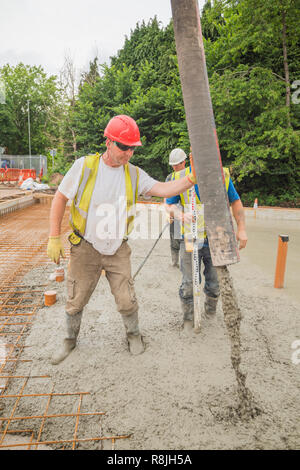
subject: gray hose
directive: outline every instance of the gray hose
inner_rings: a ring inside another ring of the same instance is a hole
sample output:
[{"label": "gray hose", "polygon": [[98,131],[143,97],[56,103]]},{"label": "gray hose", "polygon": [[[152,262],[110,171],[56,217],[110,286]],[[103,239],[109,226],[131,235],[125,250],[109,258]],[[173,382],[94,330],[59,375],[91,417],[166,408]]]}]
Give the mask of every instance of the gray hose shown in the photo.
[{"label": "gray hose", "polygon": [[169,222],[167,222],[165,226],[164,226],[155,242],[151,249],[139,267],[133,277],[133,281],[137,275],[142,268],[143,266],[146,262],[156,245],[161,237],[163,233],[167,227],[168,225],[169,227]]}]

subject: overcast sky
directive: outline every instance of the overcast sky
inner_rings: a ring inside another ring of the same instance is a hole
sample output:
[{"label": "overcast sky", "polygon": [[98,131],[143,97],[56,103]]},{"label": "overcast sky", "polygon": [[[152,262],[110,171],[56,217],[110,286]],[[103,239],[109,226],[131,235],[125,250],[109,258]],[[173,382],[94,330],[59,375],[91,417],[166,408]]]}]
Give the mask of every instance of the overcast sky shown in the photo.
[{"label": "overcast sky", "polygon": [[[109,62],[109,57],[116,54],[119,49],[123,46],[126,35],[130,37],[130,31],[135,28],[137,22],[147,21],[155,16],[166,26],[171,18],[171,5],[170,0],[9,0],[0,0],[1,34],[0,39],[0,67],[7,63],[14,65],[20,62],[31,65],[42,65],[47,73],[56,74],[61,69],[66,54],[72,58],[79,72],[87,69],[89,61],[98,55],[100,63]],[[199,0],[199,6],[201,9],[206,0]]]}]

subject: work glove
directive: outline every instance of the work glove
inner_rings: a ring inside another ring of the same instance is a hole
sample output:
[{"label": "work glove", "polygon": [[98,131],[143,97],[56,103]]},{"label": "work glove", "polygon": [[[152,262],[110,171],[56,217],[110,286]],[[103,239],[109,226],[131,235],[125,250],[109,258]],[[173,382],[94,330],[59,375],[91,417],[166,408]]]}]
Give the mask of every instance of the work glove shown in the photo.
[{"label": "work glove", "polygon": [[170,224],[174,222],[174,218],[168,213],[166,213],[166,219],[168,222]]},{"label": "work glove", "polygon": [[57,264],[59,264],[60,256],[65,257],[64,250],[60,236],[49,236],[49,239],[47,249],[47,254],[50,259]]},{"label": "work glove", "polygon": [[192,154],[191,152],[189,156],[190,162],[192,173],[191,173],[187,176],[189,181],[194,184],[196,184],[197,183],[196,176]]}]

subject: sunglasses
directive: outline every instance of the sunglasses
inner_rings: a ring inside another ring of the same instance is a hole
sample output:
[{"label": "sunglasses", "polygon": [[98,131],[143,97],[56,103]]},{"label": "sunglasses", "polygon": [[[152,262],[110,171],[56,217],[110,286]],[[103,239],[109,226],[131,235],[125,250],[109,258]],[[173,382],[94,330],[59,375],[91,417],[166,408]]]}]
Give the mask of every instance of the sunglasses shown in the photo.
[{"label": "sunglasses", "polygon": [[115,141],[113,143],[121,150],[123,151],[132,150],[134,151],[136,147],[137,146],[131,146],[125,145],[119,142]]}]

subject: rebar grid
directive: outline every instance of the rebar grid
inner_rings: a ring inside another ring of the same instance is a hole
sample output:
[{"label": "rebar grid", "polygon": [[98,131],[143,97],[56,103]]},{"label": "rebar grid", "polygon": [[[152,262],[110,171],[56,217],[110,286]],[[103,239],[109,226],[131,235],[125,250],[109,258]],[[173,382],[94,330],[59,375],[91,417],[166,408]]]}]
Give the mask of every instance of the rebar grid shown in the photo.
[{"label": "rebar grid", "polygon": [[[50,205],[45,205],[36,204],[28,208],[14,212],[5,217],[0,219],[0,289],[4,283],[17,282],[21,280],[25,274],[34,268],[43,264],[49,264],[46,251],[47,247],[49,227],[48,228]],[[62,229],[62,233],[66,232],[68,228],[67,213],[63,220]],[[69,248],[66,242],[66,237],[63,237],[66,247],[66,256],[68,256]]]},{"label": "rebar grid", "polygon": [[22,345],[15,344],[9,343],[2,343],[0,350],[0,396],[4,394],[8,387],[9,383],[9,377],[12,377],[16,370],[18,364],[31,362],[31,359],[20,359],[23,353],[26,346]]},{"label": "rebar grid", "polygon": [[[83,405],[83,397],[90,395],[89,392],[59,393],[55,392],[53,383],[49,382],[50,376],[8,376],[3,378],[10,379],[10,388],[12,387],[12,379],[15,383],[13,385],[16,386],[16,382],[20,381],[18,388],[18,393],[12,393],[4,395],[0,395],[0,404],[5,400],[13,401],[10,405],[10,414],[6,417],[0,417],[0,449],[21,447],[33,450],[38,450],[41,445],[46,446],[53,445],[58,449],[65,450],[67,449],[72,450],[79,449],[83,443],[101,443],[103,441],[110,441],[113,449],[115,445],[116,440],[129,438],[129,435],[85,437],[86,432],[80,426],[80,418],[96,419],[107,414],[104,412],[86,412],[82,411]],[[60,418],[74,418],[73,428],[68,430],[69,436],[63,439],[55,439],[43,438],[43,435],[51,435],[51,421]],[[71,405],[77,410],[72,412],[58,413],[50,412],[51,405],[54,398],[64,399],[66,397],[74,399]],[[39,398],[45,398],[44,407],[39,414],[31,415],[26,415],[27,405],[22,406],[21,400],[27,400],[34,401]],[[51,391],[42,393],[25,393],[30,380],[38,380],[48,380],[47,388],[51,386]],[[7,443],[7,436],[13,436],[16,434],[30,434],[30,440],[24,438],[24,442],[19,442]],[[101,422],[97,419],[97,423],[92,424],[99,429],[99,434],[101,434]],[[30,421],[35,421],[35,425],[27,426]],[[18,426],[16,430],[14,427],[14,423]],[[23,423],[24,429],[21,428]]]},{"label": "rebar grid", "polygon": [[[43,290],[34,288],[30,290],[30,286],[7,283],[0,288],[0,374],[5,368],[7,372],[12,371],[12,366],[19,361],[19,351],[23,346],[25,333],[29,331],[33,318],[36,314],[42,305],[42,296]],[[6,388],[7,384],[0,383],[0,390]],[[37,287],[44,287],[43,284]]]},{"label": "rebar grid", "polygon": [[[43,292],[48,284],[41,284],[37,286],[27,286],[22,281],[25,274],[37,266],[49,264],[46,252],[46,246],[48,238],[48,223],[50,206],[46,207],[36,204],[33,208],[20,210],[0,220],[0,371],[11,372],[13,364],[19,361],[19,352],[24,342],[24,334],[28,332],[34,317],[43,304]],[[62,231],[66,232],[68,225],[67,216],[63,219]],[[6,380],[3,388],[3,380],[0,384],[0,390],[7,387]]]},{"label": "rebar grid", "polygon": [[[116,440],[129,438],[129,435],[113,436],[102,436],[100,418],[105,412],[81,412],[83,397],[90,394],[86,392],[66,393],[54,393],[54,386],[51,381],[51,391],[47,390],[41,393],[38,389],[33,393],[24,393],[31,380],[38,379],[52,379],[47,375],[41,376],[15,375],[18,364],[28,362],[32,359],[22,360],[22,354],[25,347],[30,349],[30,346],[24,346],[25,336],[29,329],[35,316],[43,304],[43,294],[48,284],[41,284],[33,286],[26,285],[22,281],[24,275],[36,267],[50,264],[46,252],[48,237],[48,223],[50,206],[37,204],[31,207],[10,214],[0,220],[0,413],[4,405],[9,416],[0,416],[0,449],[17,448],[32,450],[37,450],[44,446],[54,446],[55,448],[74,450],[87,443],[94,446],[96,442],[101,446],[104,441],[110,441],[113,450]],[[53,439],[51,421],[57,419],[72,419],[74,428],[73,436],[64,436],[60,439]],[[77,411],[68,413],[50,413],[49,409],[55,399],[65,397],[78,398]],[[80,418],[99,419],[96,426],[98,437],[86,437],[83,425],[80,430],[84,435],[79,435],[79,424]],[[47,399],[45,409],[35,414],[26,413],[26,401],[30,403],[31,409],[35,410],[39,407],[38,400],[42,398]],[[68,228],[68,214],[65,214],[62,226],[62,233],[65,234]],[[66,236],[63,237],[67,259],[69,254]],[[21,387],[14,392],[18,380],[23,380]],[[10,439],[18,439],[15,443],[6,442]],[[28,424],[31,420],[35,423],[29,427]],[[15,423],[19,427],[14,429]],[[42,439],[46,435],[50,437]]]}]

